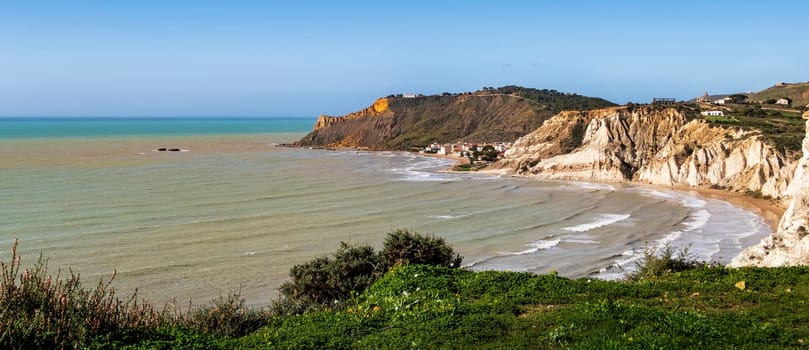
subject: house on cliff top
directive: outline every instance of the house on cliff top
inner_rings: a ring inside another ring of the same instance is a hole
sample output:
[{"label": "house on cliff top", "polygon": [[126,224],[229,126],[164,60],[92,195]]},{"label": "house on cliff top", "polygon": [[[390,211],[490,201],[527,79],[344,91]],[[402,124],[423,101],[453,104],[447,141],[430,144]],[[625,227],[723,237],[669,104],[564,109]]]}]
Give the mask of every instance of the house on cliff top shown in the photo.
[{"label": "house on cliff top", "polygon": [[724,116],[724,112],[720,110],[707,110],[709,111],[704,111],[700,112],[701,115],[706,116]]}]

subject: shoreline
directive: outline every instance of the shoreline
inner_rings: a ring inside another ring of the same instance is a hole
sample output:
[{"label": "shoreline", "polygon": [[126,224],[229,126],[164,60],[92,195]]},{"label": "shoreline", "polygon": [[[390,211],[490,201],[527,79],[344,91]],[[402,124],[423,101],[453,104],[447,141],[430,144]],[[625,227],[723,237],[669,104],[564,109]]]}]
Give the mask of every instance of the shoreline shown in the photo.
[{"label": "shoreline", "polygon": [[[741,208],[747,210],[760,217],[770,228],[772,232],[776,232],[781,218],[786,211],[786,207],[771,199],[756,198],[739,193],[725,190],[700,187],[676,186],[669,186],[655,185],[629,181],[624,183],[634,185],[658,189],[671,190],[681,192],[695,192],[700,197],[724,201]],[[421,153],[416,153],[428,157],[456,160],[456,163],[441,172],[458,173],[468,173],[452,169],[467,158],[444,155]],[[483,169],[478,171],[471,171],[487,174],[495,174],[516,177],[525,177],[529,178],[532,176],[525,176],[510,174],[500,169]],[[607,182],[601,182],[589,180],[574,180],[599,184]]]},{"label": "shoreline", "polygon": [[772,232],[776,232],[781,218],[785,212],[787,208],[770,199],[756,198],[739,193],[716,189],[694,187],[676,186],[666,187],[662,186],[656,188],[666,188],[677,191],[689,192],[687,191],[695,192],[701,197],[720,200],[724,201],[736,206],[750,211],[764,220],[770,227]]}]

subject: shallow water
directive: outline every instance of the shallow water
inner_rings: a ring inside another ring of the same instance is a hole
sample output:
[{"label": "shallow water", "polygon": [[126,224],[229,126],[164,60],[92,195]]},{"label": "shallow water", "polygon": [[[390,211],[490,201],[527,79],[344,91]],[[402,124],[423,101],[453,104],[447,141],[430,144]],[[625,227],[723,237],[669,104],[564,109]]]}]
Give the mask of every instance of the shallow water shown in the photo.
[{"label": "shallow water", "polygon": [[[727,262],[741,250],[743,241],[757,240],[769,234],[769,228],[758,216],[718,200],[699,198],[692,194],[633,186],[563,182],[439,172],[451,164],[448,160],[391,152],[330,151],[274,147],[272,143],[298,139],[302,133],[272,133],[239,135],[147,136],[120,138],[86,137],[0,140],[0,247],[6,260],[13,238],[18,238],[25,261],[32,263],[40,252],[49,258],[50,269],[70,268],[91,280],[117,272],[116,289],[125,295],[138,287],[140,296],[156,302],[193,299],[197,303],[240,289],[251,306],[267,305],[293,265],[333,251],[341,241],[379,246],[389,230],[404,228],[443,236],[465,257],[464,264],[473,269],[496,269],[544,273],[553,268],[563,276],[617,278],[633,266],[642,248],[669,242],[677,248],[690,245],[695,258]],[[180,147],[189,152],[155,152],[159,146]]]}]

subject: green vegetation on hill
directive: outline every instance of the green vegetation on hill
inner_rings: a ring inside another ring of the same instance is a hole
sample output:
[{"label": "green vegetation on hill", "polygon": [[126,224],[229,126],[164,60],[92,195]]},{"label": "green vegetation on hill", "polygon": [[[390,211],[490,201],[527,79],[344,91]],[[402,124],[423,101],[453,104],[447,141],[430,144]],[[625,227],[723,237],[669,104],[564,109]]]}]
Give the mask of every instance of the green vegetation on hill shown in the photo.
[{"label": "green vegetation on hill", "polygon": [[[224,300],[196,313],[150,316],[138,321],[154,309],[147,306],[112,308],[108,305],[122,305],[104,286],[98,293],[80,288],[78,281],[71,278],[72,290],[37,268],[21,272],[17,263],[2,264],[3,275],[0,304],[0,347],[11,348],[252,349],[284,349],[523,348],[575,348],[586,349],[627,348],[648,349],[801,348],[809,338],[809,267],[727,269],[720,266],[691,262],[667,249],[660,258],[648,251],[639,270],[626,281],[606,281],[588,278],[570,279],[557,276],[510,272],[474,272],[453,267],[458,257],[437,238],[399,232],[382,254],[355,254],[357,267],[369,256],[374,264],[386,259],[388,268],[363,290],[352,291],[346,299],[298,313],[260,312],[246,310],[240,301]],[[365,269],[347,271],[349,278],[367,274]],[[439,256],[439,266],[406,263],[431,261]],[[340,249],[326,266],[340,259]]]},{"label": "green vegetation on hill", "polygon": [[758,105],[724,105],[725,116],[719,117],[703,116],[699,114],[700,110],[695,104],[687,104],[678,106],[691,118],[702,119],[713,125],[727,127],[737,127],[747,130],[759,130],[766,141],[781,151],[787,151],[787,153],[800,152],[802,147],[802,142],[805,136],[805,122],[802,118],[800,113],[762,108]]},{"label": "green vegetation on hill", "polygon": [[611,102],[602,99],[549,90],[542,90],[512,86],[497,88],[486,88],[480,91],[454,94],[446,93],[439,95],[412,97],[391,96],[386,99],[382,110],[371,108],[336,119],[330,119],[336,122],[313,131],[300,140],[299,144],[305,146],[338,146],[367,147],[373,149],[416,150],[435,142],[446,143],[462,141],[475,142],[512,142],[540,126],[543,122],[563,109],[589,109],[614,106]]},{"label": "green vegetation on hill", "polygon": [[748,95],[749,101],[760,101],[764,102],[768,101],[772,102],[781,98],[789,98],[792,102],[791,107],[802,108],[809,104],[809,82],[805,82],[803,83],[792,83],[780,84],[752,94]]},{"label": "green vegetation on hill", "polygon": [[563,110],[586,110],[616,106],[611,102],[601,98],[583,96],[573,93],[563,93],[555,90],[526,88],[518,86],[505,86],[489,91],[505,94],[516,95],[536,102],[544,106],[555,114]]}]

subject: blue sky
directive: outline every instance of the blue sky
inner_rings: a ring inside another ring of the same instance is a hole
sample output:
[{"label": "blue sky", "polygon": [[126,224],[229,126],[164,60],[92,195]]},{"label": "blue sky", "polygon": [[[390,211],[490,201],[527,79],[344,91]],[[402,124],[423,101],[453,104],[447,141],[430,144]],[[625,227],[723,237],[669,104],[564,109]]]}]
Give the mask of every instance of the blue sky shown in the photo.
[{"label": "blue sky", "polygon": [[763,89],[779,81],[809,81],[809,38],[806,27],[809,1],[405,1],[209,1],[203,0],[127,1],[0,1],[0,116],[310,116],[347,113],[368,106],[374,98],[394,93],[431,93],[470,91],[485,86],[517,85],[553,89],[606,98],[617,103],[644,102],[654,97],[692,98],[705,92],[724,93]]}]

